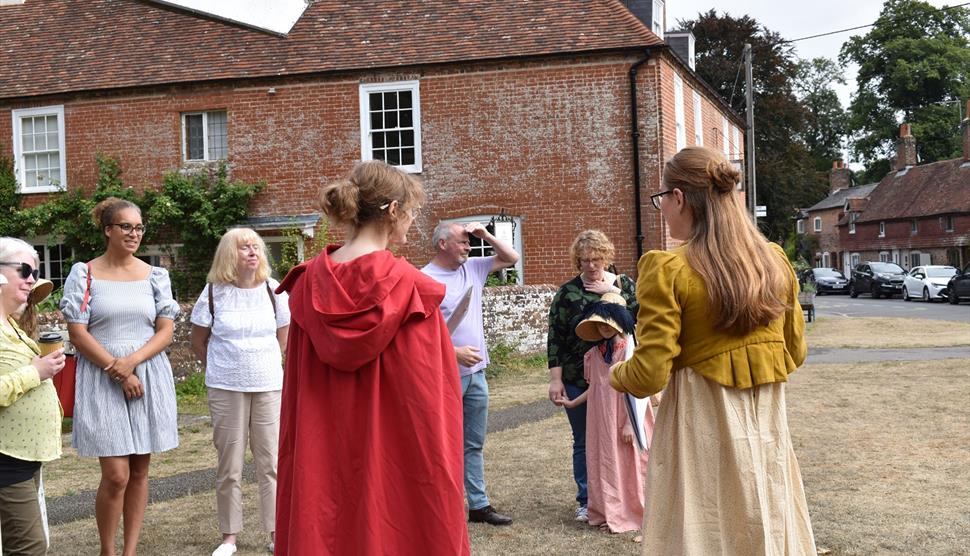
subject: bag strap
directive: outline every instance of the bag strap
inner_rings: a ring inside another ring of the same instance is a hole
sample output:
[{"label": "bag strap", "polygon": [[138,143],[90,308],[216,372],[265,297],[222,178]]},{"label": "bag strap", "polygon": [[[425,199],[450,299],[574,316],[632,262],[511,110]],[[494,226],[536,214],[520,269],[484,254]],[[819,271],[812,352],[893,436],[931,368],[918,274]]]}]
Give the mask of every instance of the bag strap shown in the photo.
[{"label": "bag strap", "polygon": [[267,291],[273,307],[274,315],[274,320],[277,315],[277,309],[275,296],[273,291],[268,281],[265,282]]},{"label": "bag strap", "polygon": [[80,311],[82,313],[85,311],[89,303],[90,298],[90,294],[92,269],[90,262],[85,265],[87,266],[86,287]]},{"label": "bag strap", "polygon": [[[208,304],[210,315],[214,320],[214,309],[213,286],[212,282],[207,284],[208,292]],[[275,295],[268,281],[265,282],[267,292],[269,296],[274,312],[274,319],[277,315],[277,309]]]}]

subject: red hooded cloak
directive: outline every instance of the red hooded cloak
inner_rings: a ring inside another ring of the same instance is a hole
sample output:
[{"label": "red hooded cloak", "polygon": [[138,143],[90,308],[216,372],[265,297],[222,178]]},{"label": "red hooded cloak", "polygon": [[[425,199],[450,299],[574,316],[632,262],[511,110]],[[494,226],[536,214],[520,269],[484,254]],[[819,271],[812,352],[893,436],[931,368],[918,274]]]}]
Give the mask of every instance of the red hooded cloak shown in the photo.
[{"label": "red hooded cloak", "polygon": [[462,406],[456,356],[439,306],[445,287],[424,275],[406,261],[385,251],[368,254],[346,263],[335,263],[328,255],[339,246],[331,246],[319,256],[291,270],[277,291],[288,291],[291,315],[282,398],[276,529],[276,555],[450,555],[470,554],[463,498]]}]

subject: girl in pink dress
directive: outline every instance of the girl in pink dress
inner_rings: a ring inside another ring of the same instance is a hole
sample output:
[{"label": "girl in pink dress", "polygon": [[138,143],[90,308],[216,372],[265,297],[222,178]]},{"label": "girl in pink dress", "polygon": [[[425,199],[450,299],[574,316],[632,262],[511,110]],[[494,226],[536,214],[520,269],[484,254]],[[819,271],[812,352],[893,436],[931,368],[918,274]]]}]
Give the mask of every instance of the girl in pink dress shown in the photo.
[{"label": "girl in pink dress", "polygon": [[[638,449],[625,404],[624,395],[612,389],[609,382],[609,367],[625,359],[628,342],[632,342],[634,323],[622,297],[607,292],[600,301],[589,305],[576,329],[577,336],[585,340],[599,343],[584,354],[584,375],[589,385],[588,390],[572,400],[564,399],[560,400],[565,407],[574,407],[588,402],[586,440],[588,484],[588,510],[589,524],[616,533],[639,530],[642,526],[644,503],[644,481],[649,452]],[[653,427],[653,413],[648,404],[644,420],[644,427],[648,443]]]}]

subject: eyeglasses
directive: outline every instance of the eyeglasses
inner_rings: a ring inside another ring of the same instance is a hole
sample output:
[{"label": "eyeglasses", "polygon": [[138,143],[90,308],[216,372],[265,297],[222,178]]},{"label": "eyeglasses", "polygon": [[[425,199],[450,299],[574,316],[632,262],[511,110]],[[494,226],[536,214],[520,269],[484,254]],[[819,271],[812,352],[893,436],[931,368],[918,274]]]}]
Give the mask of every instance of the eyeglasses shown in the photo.
[{"label": "eyeglasses", "polygon": [[673,190],[667,190],[654,194],[649,197],[653,206],[657,210],[661,210],[660,201],[663,196],[669,194],[673,192]]},{"label": "eyeglasses", "polygon": [[129,223],[113,223],[108,226],[115,226],[121,229],[125,234],[129,234],[133,232],[138,235],[142,235],[146,232],[146,227],[140,224],[138,225],[133,225]]},{"label": "eyeglasses", "polygon": [[19,266],[18,272],[20,277],[25,280],[31,276],[36,280],[39,278],[39,270],[34,268],[29,263],[15,262],[0,262],[0,265],[11,266]]}]

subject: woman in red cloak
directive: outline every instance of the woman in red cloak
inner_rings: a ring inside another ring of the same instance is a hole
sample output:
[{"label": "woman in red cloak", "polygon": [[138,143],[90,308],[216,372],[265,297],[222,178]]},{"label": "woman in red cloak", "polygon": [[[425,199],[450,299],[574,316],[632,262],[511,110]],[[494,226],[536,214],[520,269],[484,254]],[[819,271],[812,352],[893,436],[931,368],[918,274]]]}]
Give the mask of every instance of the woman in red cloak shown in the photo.
[{"label": "woman in red cloak", "polygon": [[276,555],[469,555],[469,544],[463,501],[462,407],[455,353],[439,307],[445,288],[387,250],[389,245],[406,243],[405,236],[425,195],[418,180],[380,161],[358,164],[347,178],[327,185],[321,193],[322,210],[332,223],[346,225],[348,239],[344,245],[332,245],[315,258],[292,269],[278,289],[290,293],[291,318],[283,387],[278,477]]}]

